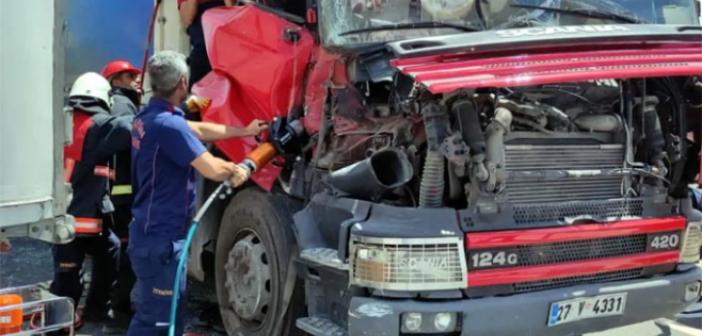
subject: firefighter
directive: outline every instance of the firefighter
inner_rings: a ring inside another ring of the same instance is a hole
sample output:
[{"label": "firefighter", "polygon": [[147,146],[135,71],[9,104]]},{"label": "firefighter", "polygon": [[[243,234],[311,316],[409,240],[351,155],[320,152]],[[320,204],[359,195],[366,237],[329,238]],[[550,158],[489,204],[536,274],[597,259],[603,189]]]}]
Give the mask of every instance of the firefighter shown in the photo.
[{"label": "firefighter", "polygon": [[111,109],[112,115],[117,116],[130,115],[134,116],[138,111],[140,105],[141,95],[138,91],[138,85],[137,80],[142,71],[127,61],[123,60],[116,60],[109,63],[103,68],[102,73],[103,77],[107,79],[111,86],[111,94],[113,105]]},{"label": "firefighter", "polygon": [[[214,182],[230,179],[234,185],[239,185],[249,177],[247,171],[232,163],[215,157],[207,151],[202,142],[257,135],[268,126],[256,119],[244,129],[216,124],[185,121],[183,110],[178,107],[188,97],[188,68],[184,55],[170,51],[162,51],[151,57],[148,64],[148,72],[154,96],[134,120],[132,134],[133,185],[135,198],[132,210],[134,219],[130,226],[129,254],[132,266],[137,277],[136,292],[136,311],[129,326],[128,335],[166,335],[169,327],[169,310],[174,290],[184,291],[184,283],[178,289],[173,287],[179,257],[195,206],[195,170]],[[176,326],[176,335],[182,335],[182,308]]]},{"label": "firefighter", "polygon": [[232,6],[236,0],[177,0],[177,3],[182,25],[185,27],[190,39],[191,50],[188,59],[188,63],[190,67],[190,87],[211,71],[211,67],[205,46],[205,39],[202,24],[202,16],[204,12],[212,8],[224,6]]},{"label": "firefighter", "polygon": [[[128,242],[128,226],[131,220],[132,191],[131,182],[131,157],[130,148],[126,150],[116,153],[112,161],[112,165],[115,169],[115,180],[110,184],[111,200],[115,209],[113,213],[106,216],[103,220],[109,222],[115,233],[121,242],[119,270],[115,287],[111,297],[112,308],[121,313],[130,314],[131,310],[130,294],[134,284],[135,278],[126,253]],[[136,114],[140,105],[141,96],[137,89],[138,88],[137,79],[141,74],[141,70],[125,60],[116,60],[107,64],[102,71],[102,75],[110,82],[112,103],[111,114],[118,117],[126,116],[133,118]]]},{"label": "firefighter", "polygon": [[113,207],[108,194],[108,180],[114,177],[114,173],[109,164],[115,153],[130,148],[131,118],[115,117],[110,115],[109,83],[99,74],[90,72],[82,75],[75,81],[69,94],[68,105],[73,111],[73,143],[64,149],[66,181],[71,183],[74,194],[67,211],[76,218],[76,237],[71,243],[53,246],[54,279],[49,290],[54,294],[72,298],[77,306],[83,290],[81,279],[81,272],[86,254],[92,256],[92,279],[83,313],[76,316],[76,326],[80,327],[83,320],[102,321],[107,320],[109,294],[114,281],[118,265],[120,242],[107,225],[103,225],[103,216],[112,212]]}]

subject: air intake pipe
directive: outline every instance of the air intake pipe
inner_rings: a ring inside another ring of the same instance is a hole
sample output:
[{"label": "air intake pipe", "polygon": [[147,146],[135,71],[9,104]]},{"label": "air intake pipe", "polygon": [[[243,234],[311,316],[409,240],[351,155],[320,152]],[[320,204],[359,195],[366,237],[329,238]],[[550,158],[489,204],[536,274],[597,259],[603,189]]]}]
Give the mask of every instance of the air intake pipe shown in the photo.
[{"label": "air intake pipe", "polygon": [[663,132],[660,119],[657,110],[658,98],[655,96],[647,96],[644,102],[638,102],[642,112],[642,120],[644,124],[643,131],[645,135],[645,141],[649,162],[657,167],[661,171],[660,175],[665,176],[669,173],[665,163],[669,160],[665,149],[666,145],[666,141]]},{"label": "air intake pipe", "polygon": [[486,162],[486,166],[489,173],[489,178],[485,185],[485,189],[490,192],[497,191],[498,187],[506,180],[505,157],[505,152],[504,137],[510,130],[513,117],[511,111],[502,107],[498,107],[495,111],[495,115],[491,124],[487,127]]},{"label": "air intake pipe", "polygon": [[387,148],[376,152],[366,159],[333,172],[329,175],[329,183],[337,190],[356,198],[370,200],[375,200],[388,190],[394,189],[404,185],[412,179],[414,174],[414,170],[406,155],[401,151],[391,148]]}]

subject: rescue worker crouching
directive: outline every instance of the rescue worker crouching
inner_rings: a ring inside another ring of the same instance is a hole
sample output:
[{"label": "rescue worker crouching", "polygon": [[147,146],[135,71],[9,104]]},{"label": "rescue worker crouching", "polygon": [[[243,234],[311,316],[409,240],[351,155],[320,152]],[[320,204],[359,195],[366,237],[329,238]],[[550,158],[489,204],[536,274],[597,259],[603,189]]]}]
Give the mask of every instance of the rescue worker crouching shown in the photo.
[{"label": "rescue worker crouching", "polygon": [[82,316],[76,313],[76,326],[81,327],[82,319],[99,321],[107,319],[109,294],[114,281],[119,261],[120,242],[107,225],[103,225],[103,217],[114,210],[108,194],[108,180],[115,177],[109,162],[116,153],[130,147],[131,118],[114,117],[109,114],[110,102],[109,94],[110,85],[103,77],[96,73],[87,73],[80,76],[75,82],[69,94],[68,107],[73,109],[73,143],[64,148],[65,179],[72,185],[73,197],[67,211],[76,218],[76,237],[71,243],[53,246],[54,278],[49,290],[54,294],[72,298],[77,307],[83,291],[81,272],[86,254],[93,257],[92,279]]},{"label": "rescue worker crouching", "polygon": [[[170,305],[174,290],[185,291],[185,281],[177,289],[173,287],[179,258],[195,207],[195,170],[212,181],[224,181],[230,178],[234,185],[241,185],[248,177],[248,172],[235,164],[215,157],[207,151],[201,141],[212,141],[236,137],[255,136],[267,127],[265,123],[255,120],[245,128],[239,128],[209,123],[185,121],[183,110],[177,107],[188,97],[188,68],[184,55],[170,51],[161,51],[151,57],[148,64],[148,72],[154,96],[134,120],[132,135],[133,184],[135,196],[132,212],[134,219],[130,226],[130,241],[128,251],[133,269],[137,277],[136,292],[136,312],[129,326],[128,335],[168,335]],[[176,324],[176,335],[182,335],[184,309],[179,309]],[[182,300],[179,307],[186,307]]]},{"label": "rescue worker crouching", "polygon": [[[112,165],[115,169],[115,178],[109,187],[111,200],[115,209],[113,213],[107,215],[103,220],[110,224],[121,243],[120,256],[120,262],[115,287],[111,297],[112,308],[117,312],[130,315],[132,311],[130,295],[135,282],[135,278],[126,252],[128,244],[128,226],[132,219],[131,208],[133,199],[131,181],[131,148],[116,153],[112,161]],[[136,115],[141,104],[141,95],[138,89],[137,78],[143,72],[127,61],[123,60],[116,60],[107,64],[103,69],[102,75],[110,82],[112,103],[111,112],[112,116],[121,117],[126,116],[132,118]]]}]

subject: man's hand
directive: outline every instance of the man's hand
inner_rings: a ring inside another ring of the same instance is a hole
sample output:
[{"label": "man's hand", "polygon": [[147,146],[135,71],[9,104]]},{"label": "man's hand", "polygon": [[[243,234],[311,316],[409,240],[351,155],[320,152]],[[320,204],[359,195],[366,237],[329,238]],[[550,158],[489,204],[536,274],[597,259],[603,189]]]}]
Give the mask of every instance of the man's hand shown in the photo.
[{"label": "man's hand", "polygon": [[249,179],[250,175],[250,174],[249,170],[239,165],[235,165],[233,173],[229,180],[231,184],[234,188],[236,188],[242,185]]},{"label": "man's hand", "polygon": [[262,132],[268,129],[268,123],[264,121],[258,119],[254,119],[246,128],[245,126],[245,134],[248,136],[256,136],[260,134]]},{"label": "man's hand", "polygon": [[200,174],[211,180],[219,182],[227,180],[237,172],[237,165],[231,162],[215,157],[209,152],[205,152],[193,161],[191,164]]}]

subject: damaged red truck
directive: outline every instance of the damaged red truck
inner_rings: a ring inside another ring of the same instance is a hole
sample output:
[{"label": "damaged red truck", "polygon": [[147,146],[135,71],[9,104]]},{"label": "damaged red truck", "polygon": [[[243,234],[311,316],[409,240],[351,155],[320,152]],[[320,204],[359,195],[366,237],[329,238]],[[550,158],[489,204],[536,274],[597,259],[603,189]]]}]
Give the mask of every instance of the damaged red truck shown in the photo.
[{"label": "damaged red truck", "polygon": [[[373,2],[345,0],[269,1],[208,11],[203,18],[208,52],[214,71],[194,86],[197,94],[213,98],[213,105],[201,115],[206,120],[242,126],[254,118],[276,120],[267,138],[281,155],[254,175],[252,183],[210,212],[194,242],[189,272],[197,278],[214,282],[224,324],[229,335],[291,335],[304,332],[315,335],[574,335],[677,314],[700,299],[702,271],[698,268],[702,215],[693,205],[686,188],[698,173],[702,60],[702,30],[695,22],[693,0],[554,1],[416,0]],[[258,144],[253,139],[216,142],[216,152],[238,162]],[[203,180],[202,195],[216,185]]]}]

